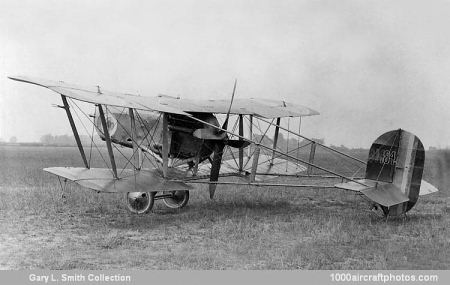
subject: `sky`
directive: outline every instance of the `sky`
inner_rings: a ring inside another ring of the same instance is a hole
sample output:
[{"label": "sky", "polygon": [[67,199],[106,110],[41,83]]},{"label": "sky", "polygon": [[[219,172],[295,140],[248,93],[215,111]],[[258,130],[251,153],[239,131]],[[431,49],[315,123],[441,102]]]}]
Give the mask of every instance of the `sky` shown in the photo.
[{"label": "sky", "polygon": [[310,107],[320,112],[320,116],[303,118],[302,131],[308,136],[325,139],[326,144],[368,148],[377,137],[386,131],[401,128],[416,134],[426,146],[450,147],[450,134],[447,127],[450,120],[450,35],[450,1],[341,0],[317,1],[247,1],[179,1],[107,1],[63,0],[18,1],[0,0],[0,138],[7,140],[14,135],[21,141],[38,141],[41,136],[48,133],[58,135],[71,133],[64,111],[50,105],[61,103],[58,94],[43,88],[6,79],[8,75],[25,75],[85,85],[99,85],[109,90],[137,93],[143,96],[154,96],[161,93],[189,98],[229,98],[236,77],[238,81],[235,98],[276,98]]}]

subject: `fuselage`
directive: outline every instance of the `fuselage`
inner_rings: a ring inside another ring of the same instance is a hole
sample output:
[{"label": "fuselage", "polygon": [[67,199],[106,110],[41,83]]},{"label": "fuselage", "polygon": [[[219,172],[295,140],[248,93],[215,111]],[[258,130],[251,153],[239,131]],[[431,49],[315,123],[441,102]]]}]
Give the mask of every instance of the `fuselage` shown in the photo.
[{"label": "fuselage", "polygon": [[[169,114],[168,118],[169,136],[169,157],[173,158],[186,159],[193,158],[197,156],[202,160],[210,156],[213,150],[213,143],[207,140],[203,140],[193,136],[193,132],[197,129],[209,129],[213,133],[217,133],[217,129],[184,115]],[[159,112],[143,111],[135,112],[135,129],[134,140],[143,150],[148,149],[160,156],[162,152],[162,114]],[[120,108],[109,107],[104,111],[109,134],[112,142],[126,147],[133,148],[132,137],[131,119],[127,110]],[[193,113],[192,116],[213,125],[220,127],[217,119],[212,113]],[[102,123],[100,117],[96,113],[95,120],[96,130],[101,139],[105,140]]]}]

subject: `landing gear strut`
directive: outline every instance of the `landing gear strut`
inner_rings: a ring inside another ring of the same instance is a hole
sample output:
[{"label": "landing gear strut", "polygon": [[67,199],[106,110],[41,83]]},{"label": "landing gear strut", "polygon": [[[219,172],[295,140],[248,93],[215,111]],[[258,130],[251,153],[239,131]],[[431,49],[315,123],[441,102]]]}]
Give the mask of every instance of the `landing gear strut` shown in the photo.
[{"label": "landing gear strut", "polygon": [[138,214],[144,214],[149,212],[152,208],[155,200],[159,200],[162,199],[165,205],[169,208],[174,209],[178,209],[182,208],[186,206],[189,200],[189,191],[185,190],[180,190],[176,191],[164,191],[162,195],[156,195],[157,192],[128,192],[126,195],[126,201],[128,209],[132,212]]}]

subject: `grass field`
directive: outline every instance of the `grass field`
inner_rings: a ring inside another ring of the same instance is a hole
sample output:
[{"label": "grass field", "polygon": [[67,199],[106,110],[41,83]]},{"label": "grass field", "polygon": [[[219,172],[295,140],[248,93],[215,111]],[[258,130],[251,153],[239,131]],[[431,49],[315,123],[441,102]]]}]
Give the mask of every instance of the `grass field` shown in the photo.
[{"label": "grass field", "polygon": [[[64,198],[57,178],[41,170],[46,166],[82,166],[77,148],[15,147],[1,146],[0,151],[0,269],[269,269],[450,269],[450,191],[450,182],[446,176],[450,168],[450,152],[441,151],[427,152],[424,179],[438,187],[440,192],[420,198],[416,206],[408,213],[407,218],[391,218],[386,221],[380,214],[369,210],[369,203],[361,197],[341,190],[303,189],[230,188],[218,186],[215,201],[211,201],[203,186],[191,192],[191,199],[187,207],[181,210],[169,210],[158,200],[151,213],[141,216],[128,213],[122,194],[99,194],[69,183]],[[332,158],[322,157],[331,168],[334,164]],[[359,156],[365,157],[367,153],[359,152]]]}]

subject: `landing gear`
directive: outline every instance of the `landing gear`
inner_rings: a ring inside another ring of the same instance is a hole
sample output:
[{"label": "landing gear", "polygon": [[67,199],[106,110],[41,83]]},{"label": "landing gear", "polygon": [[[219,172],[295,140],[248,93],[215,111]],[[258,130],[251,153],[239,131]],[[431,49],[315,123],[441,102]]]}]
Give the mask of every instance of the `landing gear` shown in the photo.
[{"label": "landing gear", "polygon": [[128,192],[126,195],[126,200],[128,208],[131,212],[138,214],[144,214],[148,212],[152,209],[154,203],[155,197],[156,192]]},{"label": "landing gear", "polygon": [[189,191],[185,190],[180,190],[176,191],[164,191],[162,195],[155,196],[157,192],[128,192],[126,195],[126,201],[128,209],[132,212],[138,214],[144,214],[149,212],[152,208],[155,200],[162,199],[165,205],[169,208],[175,209],[179,209],[185,207],[189,200]]},{"label": "landing gear", "polygon": [[166,206],[173,209],[177,209],[182,208],[186,206],[189,200],[189,191],[185,190],[180,190],[178,191],[168,191],[164,192],[165,195],[170,194],[171,194],[171,196],[163,198],[163,201]]}]

